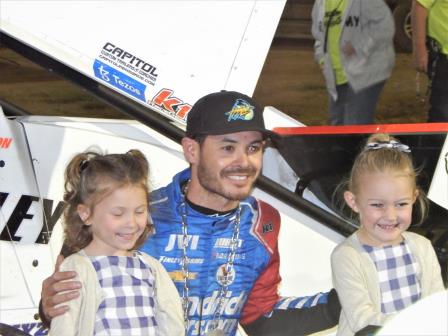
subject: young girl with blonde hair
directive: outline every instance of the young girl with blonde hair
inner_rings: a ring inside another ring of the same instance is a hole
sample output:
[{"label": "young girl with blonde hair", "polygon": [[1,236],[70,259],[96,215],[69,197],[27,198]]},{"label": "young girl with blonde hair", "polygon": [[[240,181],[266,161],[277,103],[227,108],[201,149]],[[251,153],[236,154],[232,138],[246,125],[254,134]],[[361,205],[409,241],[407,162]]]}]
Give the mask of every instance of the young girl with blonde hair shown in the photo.
[{"label": "young girl with blonde hair", "polygon": [[111,154],[103,155],[92,152],[78,153],[69,163],[65,172],[65,190],[64,199],[67,204],[64,215],[65,225],[65,245],[73,254],[66,258],[61,265],[61,270],[76,271],[77,278],[82,284],[79,297],[67,303],[69,307],[68,311],[52,320],[50,335],[184,335],[184,330],[180,298],[176,289],[165,269],[158,261],[147,254],[135,251],[148,237],[152,230],[148,210],[148,179],[149,169],[147,160],[139,150],[131,150],[124,154]]},{"label": "young girl with blonde hair", "polygon": [[409,147],[401,143],[396,139],[386,134],[376,134],[369,137],[366,145],[355,160],[344,196],[345,202],[359,220],[359,229],[335,248],[331,256],[333,283],[341,302],[342,308],[337,335],[352,335],[368,326],[381,326],[393,315],[423,297],[444,289],[441,274],[441,270],[434,250],[429,240],[415,233],[407,232],[412,220],[413,207],[420,211],[417,222],[422,222],[427,212],[427,201],[423,192],[416,184],[417,173],[413,166]]}]

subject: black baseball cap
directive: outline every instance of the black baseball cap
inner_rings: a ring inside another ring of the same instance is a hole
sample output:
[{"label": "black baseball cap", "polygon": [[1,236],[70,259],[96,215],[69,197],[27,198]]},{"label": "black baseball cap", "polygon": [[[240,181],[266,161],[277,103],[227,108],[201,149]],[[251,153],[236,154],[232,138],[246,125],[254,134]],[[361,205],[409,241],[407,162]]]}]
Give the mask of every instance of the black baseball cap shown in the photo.
[{"label": "black baseball cap", "polygon": [[224,134],[248,131],[258,131],[262,133],[264,137],[270,137],[274,133],[265,128],[263,117],[263,110],[253,99],[246,95],[235,91],[221,91],[209,94],[201,98],[194,104],[187,117],[187,124],[186,133],[187,137],[193,138],[199,135],[220,135]]}]

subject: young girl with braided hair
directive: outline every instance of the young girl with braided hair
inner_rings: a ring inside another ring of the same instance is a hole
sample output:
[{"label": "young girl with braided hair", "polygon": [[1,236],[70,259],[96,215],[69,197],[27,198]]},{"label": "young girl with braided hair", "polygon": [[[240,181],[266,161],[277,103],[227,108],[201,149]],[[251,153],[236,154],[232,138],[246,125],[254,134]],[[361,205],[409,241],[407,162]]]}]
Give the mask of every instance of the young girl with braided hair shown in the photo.
[{"label": "young girl with braided hair", "polygon": [[136,250],[148,237],[152,230],[148,210],[148,179],[149,169],[147,160],[139,150],[131,150],[124,154],[110,154],[104,155],[93,152],[86,152],[75,155],[68,165],[65,172],[65,188],[64,199],[67,204],[64,215],[65,246],[72,254],[63,261],[60,268],[67,271],[76,271],[77,277],[82,284],[79,297],[67,303],[69,307],[68,311],[52,320],[50,335],[184,335],[184,329],[180,299],[177,291],[165,269],[156,259]]},{"label": "young girl with braided hair", "polygon": [[381,326],[393,315],[421,298],[444,289],[441,274],[441,270],[434,250],[429,240],[418,234],[406,231],[411,224],[413,207],[419,211],[418,222],[422,222],[427,212],[427,199],[416,183],[417,173],[413,166],[409,148],[388,134],[375,134],[370,136],[365,147],[356,158],[343,195],[346,204],[359,221],[359,227],[357,231],[336,247],[331,256],[333,283],[341,302],[342,308],[337,335],[353,335],[359,331],[368,329],[374,326]]}]

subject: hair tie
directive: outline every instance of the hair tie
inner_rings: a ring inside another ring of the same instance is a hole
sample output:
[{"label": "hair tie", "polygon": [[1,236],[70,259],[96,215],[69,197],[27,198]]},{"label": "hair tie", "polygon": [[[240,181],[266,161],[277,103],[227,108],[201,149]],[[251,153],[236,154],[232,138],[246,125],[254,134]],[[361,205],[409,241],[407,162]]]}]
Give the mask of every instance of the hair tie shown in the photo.
[{"label": "hair tie", "polygon": [[81,173],[87,168],[89,163],[89,159],[86,159],[82,160],[79,166],[80,172]]},{"label": "hair tie", "polygon": [[409,146],[403,144],[395,140],[389,140],[391,141],[383,142],[373,142],[369,143],[365,146],[365,150],[375,150],[384,148],[395,149],[401,152],[408,153],[412,152],[411,151],[409,147]]}]

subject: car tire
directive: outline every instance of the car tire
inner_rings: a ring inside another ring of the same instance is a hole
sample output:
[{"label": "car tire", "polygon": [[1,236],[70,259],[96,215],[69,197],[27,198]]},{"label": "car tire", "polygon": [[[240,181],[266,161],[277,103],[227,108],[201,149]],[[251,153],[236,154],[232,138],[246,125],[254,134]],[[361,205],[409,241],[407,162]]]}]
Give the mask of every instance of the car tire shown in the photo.
[{"label": "car tire", "polygon": [[412,39],[411,16],[411,1],[405,0],[407,1],[400,1],[395,8],[393,12],[395,23],[395,28],[396,30],[394,39],[395,45],[398,51],[409,53],[412,52]]}]

